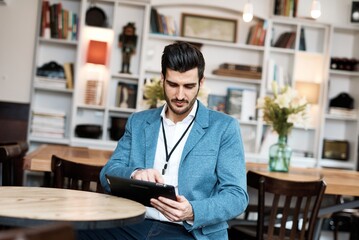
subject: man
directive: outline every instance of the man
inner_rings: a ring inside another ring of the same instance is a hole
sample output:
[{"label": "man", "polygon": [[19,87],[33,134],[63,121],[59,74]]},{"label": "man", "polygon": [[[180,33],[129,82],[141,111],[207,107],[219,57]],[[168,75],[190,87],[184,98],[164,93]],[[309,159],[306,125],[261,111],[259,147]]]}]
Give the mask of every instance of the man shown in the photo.
[{"label": "man", "polygon": [[244,211],[248,203],[248,196],[246,190],[246,174],[242,141],[238,121],[228,115],[208,109],[197,100],[198,92],[204,81],[204,75],[205,62],[201,52],[196,47],[184,42],[178,42],[165,47],[162,57],[162,71],[161,75],[166,103],[163,107],[135,113],[129,117],[124,136],[119,140],[118,145],[109,161],[101,171],[101,181],[104,188],[110,190],[105,178],[105,174],[174,185],[177,193],[177,201],[172,200],[161,197],[151,200],[152,208],[147,208],[146,219],[141,223],[124,227],[111,233],[120,239],[212,239],[217,240],[227,239],[227,220],[235,217]]}]

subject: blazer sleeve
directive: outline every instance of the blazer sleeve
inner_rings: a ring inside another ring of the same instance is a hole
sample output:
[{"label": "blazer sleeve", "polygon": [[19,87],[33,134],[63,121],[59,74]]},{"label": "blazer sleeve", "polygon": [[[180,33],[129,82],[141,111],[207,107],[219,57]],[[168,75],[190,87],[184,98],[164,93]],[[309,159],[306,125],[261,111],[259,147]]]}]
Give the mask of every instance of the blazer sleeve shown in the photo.
[{"label": "blazer sleeve", "polygon": [[123,136],[119,141],[116,148],[113,153],[110,159],[102,169],[100,173],[100,178],[101,184],[106,192],[110,192],[109,186],[106,180],[105,174],[116,176],[125,177],[129,178],[134,170],[139,167],[131,166],[130,163],[131,146],[132,138],[132,129],[133,115],[131,115],[128,120],[125,128],[125,132]]}]

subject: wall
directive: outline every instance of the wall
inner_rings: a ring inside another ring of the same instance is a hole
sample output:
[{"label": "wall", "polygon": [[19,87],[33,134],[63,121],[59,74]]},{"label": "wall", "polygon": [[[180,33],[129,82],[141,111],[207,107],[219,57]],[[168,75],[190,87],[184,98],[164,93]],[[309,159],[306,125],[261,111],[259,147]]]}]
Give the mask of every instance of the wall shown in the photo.
[{"label": "wall", "polygon": [[37,15],[37,6],[38,0],[11,0],[7,6],[0,6],[0,91],[0,101],[23,103],[30,103],[30,91],[32,76],[32,67],[35,39],[35,34]]},{"label": "wall", "polygon": [[[0,31],[1,35],[0,40],[0,101],[4,101],[25,103],[29,103],[30,99],[30,93],[32,70],[33,55],[34,51],[37,14],[37,5],[39,0],[11,0],[8,6],[0,6]],[[316,21],[340,25],[348,25],[351,2],[351,0],[321,0],[322,6],[322,16]],[[251,0],[254,6],[255,15],[265,18],[271,16],[272,6],[272,0]],[[197,0],[196,3],[208,2],[209,1],[220,6],[228,6],[238,10],[242,9],[247,0]],[[310,5],[312,0],[300,0],[298,15],[302,17],[310,17]],[[183,0],[180,2],[193,2],[193,0]],[[161,0],[152,0],[153,4]],[[172,0],[174,3],[179,1]]]}]

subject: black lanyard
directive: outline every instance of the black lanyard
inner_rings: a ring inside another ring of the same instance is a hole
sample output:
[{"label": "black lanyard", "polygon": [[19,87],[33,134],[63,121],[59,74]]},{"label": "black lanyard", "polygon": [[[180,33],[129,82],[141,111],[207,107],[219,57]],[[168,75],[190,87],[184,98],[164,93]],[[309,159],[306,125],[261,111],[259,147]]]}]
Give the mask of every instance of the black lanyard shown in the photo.
[{"label": "black lanyard", "polygon": [[186,129],[180,138],[174,146],[169,154],[168,153],[167,142],[165,130],[163,122],[163,118],[161,117],[162,130],[163,134],[165,148],[166,156],[166,162],[162,170],[162,175],[166,175],[165,174],[169,160],[172,154],[183,138],[186,134],[189,129],[193,123],[196,117],[199,105],[197,102],[197,107],[195,115],[191,122]]}]

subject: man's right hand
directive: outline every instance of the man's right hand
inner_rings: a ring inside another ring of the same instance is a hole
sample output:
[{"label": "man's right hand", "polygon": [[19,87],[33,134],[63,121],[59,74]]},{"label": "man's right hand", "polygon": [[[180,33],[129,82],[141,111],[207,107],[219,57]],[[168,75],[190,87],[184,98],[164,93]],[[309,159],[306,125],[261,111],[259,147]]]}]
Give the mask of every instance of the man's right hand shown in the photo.
[{"label": "man's right hand", "polygon": [[164,183],[164,181],[162,175],[155,169],[137,169],[132,175],[132,177],[133,179],[147,181],[159,183]]}]

